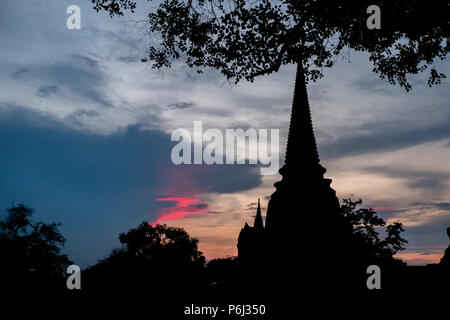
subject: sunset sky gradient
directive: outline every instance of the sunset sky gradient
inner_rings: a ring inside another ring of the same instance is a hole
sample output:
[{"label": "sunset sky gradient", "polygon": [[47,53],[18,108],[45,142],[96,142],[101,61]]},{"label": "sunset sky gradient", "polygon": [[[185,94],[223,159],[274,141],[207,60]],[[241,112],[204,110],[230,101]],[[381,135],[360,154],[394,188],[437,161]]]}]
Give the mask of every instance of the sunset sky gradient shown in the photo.
[{"label": "sunset sky gradient", "polygon": [[[251,222],[256,212],[256,200],[260,198],[264,217],[268,200],[280,175],[261,176],[258,165],[174,165],[169,158],[174,144],[169,136],[177,128],[193,129],[193,121],[203,121],[204,128],[233,128],[280,129],[281,161],[283,157],[293,90],[295,65],[285,66],[276,74],[260,78],[253,83],[242,82],[237,85],[229,83],[216,71],[210,69],[200,76],[179,62],[170,70],[158,72],[141,62],[152,39],[148,36],[145,23],[130,21],[144,19],[148,1],[138,1],[137,15],[112,19],[105,13],[94,13],[90,1],[16,1],[0,1],[1,62],[0,75],[0,206],[4,211],[13,202],[22,202],[36,209],[36,218],[63,223],[61,229],[67,240],[65,251],[74,262],[83,267],[91,265],[119,245],[118,234],[138,225],[143,220],[183,227],[200,241],[200,248],[208,259],[237,254],[236,242],[239,231],[245,222]],[[366,55],[350,51],[350,62],[339,60],[334,68],[326,71],[323,79],[307,85],[320,156],[339,198],[362,198],[365,206],[373,207],[387,222],[400,221],[406,227],[407,249],[398,256],[411,264],[437,263],[449,243],[445,231],[450,224],[450,97],[449,82],[446,78],[440,86],[429,88],[426,83],[427,73],[411,77],[412,92],[390,85],[375,74]],[[82,9],[82,30],[67,30],[65,9],[76,2]],[[440,70],[450,76],[450,65],[448,61],[435,64]],[[299,208],[306,199],[299,198]]]}]

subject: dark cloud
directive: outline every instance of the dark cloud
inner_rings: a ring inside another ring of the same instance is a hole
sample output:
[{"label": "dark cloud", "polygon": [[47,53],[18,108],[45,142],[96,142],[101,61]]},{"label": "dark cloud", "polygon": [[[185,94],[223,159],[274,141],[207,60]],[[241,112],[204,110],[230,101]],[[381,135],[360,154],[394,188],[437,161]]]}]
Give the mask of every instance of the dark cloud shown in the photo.
[{"label": "dark cloud", "polygon": [[450,178],[450,173],[444,173],[432,171],[419,171],[406,168],[400,168],[377,166],[372,166],[363,168],[364,172],[378,174],[390,177],[405,179],[409,187],[422,189],[429,190],[434,190],[438,191],[444,189],[446,185],[446,181]]},{"label": "dark cloud", "polygon": [[373,209],[376,211],[379,216],[385,220],[395,217],[395,220],[399,220],[396,218],[400,217],[400,214],[404,213],[409,211],[409,209],[378,209],[376,207],[371,209]]},{"label": "dark cloud", "polygon": [[321,156],[325,159],[329,159],[347,155],[358,154],[394,150],[427,142],[434,141],[446,138],[450,138],[450,116],[438,123],[432,126],[409,128],[402,128],[401,123],[368,123],[353,131],[355,132],[370,131],[361,135],[350,134],[339,139],[326,141],[318,145]]},{"label": "dark cloud", "polygon": [[391,95],[395,93],[394,86],[390,85],[386,80],[381,79],[374,74],[363,77],[359,77],[355,80],[350,83],[348,87],[367,92],[384,95]]},{"label": "dark cloud", "polygon": [[442,254],[449,244],[448,238],[446,234],[446,227],[450,226],[450,215],[441,215],[434,218],[421,225],[406,227],[405,237],[408,241],[407,250],[413,252],[430,252]]},{"label": "dark cloud", "polygon": [[[253,188],[261,183],[259,172],[256,167],[241,165],[193,165],[177,166],[172,164],[170,157],[172,145],[169,135],[158,131],[143,130],[139,125],[129,126],[111,135],[97,135],[69,129],[64,124],[48,115],[38,113],[22,107],[2,104],[0,110],[0,176],[0,209],[10,205],[12,198],[35,207],[39,218],[63,223],[62,232],[68,238],[67,249],[70,256],[79,264],[85,266],[108,253],[117,243],[116,238],[119,233],[137,225],[142,220],[154,221],[164,204],[155,200],[164,192],[177,196],[192,192],[233,192]],[[208,204],[200,202],[187,207],[193,211],[207,210]],[[78,110],[75,114],[79,116],[97,116],[88,110]]]},{"label": "dark cloud", "polygon": [[193,208],[198,210],[199,209],[205,209],[209,206],[205,203],[201,203],[197,204],[194,204],[189,207],[193,207]]},{"label": "dark cloud", "polygon": [[49,85],[51,86],[43,86],[39,87],[37,92],[36,93],[37,96],[42,97],[47,97],[53,94],[58,92],[58,86],[54,85]]},{"label": "dark cloud", "polygon": [[130,56],[122,56],[117,58],[117,60],[126,63],[132,63],[141,62],[142,57],[136,56],[137,55],[134,55]]},{"label": "dark cloud", "polygon": [[258,186],[262,183],[260,173],[259,167],[250,165],[202,165],[201,170],[194,177],[195,181],[202,187],[202,191],[222,193],[228,193],[249,190]]},{"label": "dark cloud", "polygon": [[413,188],[430,189],[441,189],[445,185],[440,179],[434,178],[419,178],[409,184],[409,186]]},{"label": "dark cloud", "polygon": [[182,164],[171,166],[168,175],[168,189],[163,191],[167,194],[176,195],[189,195],[194,196],[200,192],[230,193],[235,192],[248,190],[258,186],[262,183],[260,173],[259,167],[255,165],[221,165],[217,164],[207,165],[188,165]]},{"label": "dark cloud", "polygon": [[58,84],[58,86],[70,91],[75,97],[80,97],[84,99],[88,99],[101,105],[107,107],[111,106],[110,102],[106,99],[105,93],[102,90],[105,81],[103,73],[97,64],[87,57],[73,56],[71,61],[64,64],[59,64],[46,66],[42,66],[40,72],[42,77],[46,77],[50,81]]},{"label": "dark cloud", "polygon": [[[408,220],[414,220],[418,222],[423,222],[418,225],[406,226],[403,237],[408,240],[408,244],[406,246],[407,252],[417,252],[423,254],[429,254],[434,253],[443,254],[444,250],[448,245],[448,239],[446,235],[446,227],[450,226],[450,214],[447,213],[450,211],[450,203],[443,202],[412,202],[406,209],[377,211],[380,215],[380,213],[384,214],[383,218],[386,219],[393,217],[401,222],[403,213],[407,213]],[[430,219],[430,212],[435,210],[440,210],[445,211],[439,215],[433,214]]]},{"label": "dark cloud", "polygon": [[19,80],[23,78],[24,75],[30,71],[30,69],[28,68],[20,68],[12,74],[11,78],[15,80]]},{"label": "dark cloud", "polygon": [[158,209],[153,200],[158,193],[158,185],[162,183],[162,177],[157,173],[166,162],[161,159],[170,154],[167,135],[154,131],[140,131],[135,128],[126,128],[123,132],[108,136],[97,136],[79,132],[54,130],[55,125],[49,125],[45,128],[25,125],[2,118],[0,122],[0,148],[2,155],[0,162],[0,205],[5,209],[13,197],[18,201],[23,201],[36,209],[38,216],[48,220],[62,222],[62,231],[68,240],[67,251],[78,264],[86,265],[107,254],[109,250],[117,244],[116,238],[119,233],[136,225],[139,221],[151,218]]},{"label": "dark cloud", "polygon": [[[102,106],[109,107],[112,105],[107,98],[107,92],[103,92],[104,86],[106,81],[102,70],[97,60],[87,56],[79,55],[70,55],[64,63],[43,64],[38,66],[22,68],[16,71],[12,76],[15,80],[22,80],[26,78],[27,82],[32,82],[33,85],[38,84],[38,89],[36,95],[40,97],[47,97],[58,92],[70,94],[71,99],[91,100],[89,102],[94,102]],[[43,82],[47,84],[40,84]]]},{"label": "dark cloud", "polygon": [[443,210],[450,211],[450,203],[435,203],[434,205],[441,210]]},{"label": "dark cloud", "polygon": [[18,126],[24,125],[26,126],[39,127],[48,129],[64,131],[68,130],[68,128],[54,118],[54,116],[44,112],[40,112],[21,106],[14,104],[0,102],[0,123],[6,123],[10,121]]},{"label": "dark cloud", "polygon": [[80,109],[73,112],[66,116],[66,118],[65,118],[69,125],[73,126],[73,127],[82,129],[85,128],[85,119],[88,118],[92,118],[96,117],[100,115],[97,111],[93,110],[90,110]]},{"label": "dark cloud", "polygon": [[92,110],[79,109],[71,113],[72,116],[78,116],[95,117],[99,115],[98,111]]},{"label": "dark cloud", "polygon": [[450,211],[450,203],[442,202],[437,203],[431,202],[414,202],[410,204],[410,206],[417,207],[419,207],[423,209],[437,209],[446,211]]},{"label": "dark cloud", "polygon": [[99,67],[99,62],[96,60],[92,58],[85,55],[74,54],[69,56],[79,64],[81,64],[87,67],[98,69]]},{"label": "dark cloud", "polygon": [[175,103],[168,105],[169,108],[184,109],[193,108],[191,107],[195,106],[195,103],[191,102],[177,102],[179,103]]}]

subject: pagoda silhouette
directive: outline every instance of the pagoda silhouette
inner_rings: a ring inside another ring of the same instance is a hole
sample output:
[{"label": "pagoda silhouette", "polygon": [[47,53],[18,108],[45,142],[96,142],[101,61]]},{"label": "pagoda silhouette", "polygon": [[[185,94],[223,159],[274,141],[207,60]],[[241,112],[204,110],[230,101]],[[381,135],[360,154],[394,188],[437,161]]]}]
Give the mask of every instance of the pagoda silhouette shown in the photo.
[{"label": "pagoda silhouette", "polygon": [[239,258],[242,264],[250,266],[261,263],[264,259],[266,255],[267,245],[267,236],[261,212],[260,199],[258,199],[256,216],[252,227],[246,223],[240,232],[237,245],[238,249]]},{"label": "pagoda silhouette", "polygon": [[[352,228],[350,224],[344,220],[336,193],[330,186],[331,180],[324,177],[326,170],[320,163],[312,122],[308,99],[305,75],[302,66],[298,63],[285,158],[285,162],[279,171],[282,179],[274,184],[276,191],[272,194],[268,203],[265,227],[263,224],[259,201],[254,226],[245,225],[240,232],[238,240],[238,256],[241,263],[252,268],[256,264],[266,272],[270,272],[275,281],[292,281],[297,273],[308,273],[315,287],[321,281],[327,281],[322,275],[330,266],[339,262],[339,266],[349,272],[348,263],[352,258],[349,251]],[[288,258],[290,262],[284,265],[282,261]]]}]

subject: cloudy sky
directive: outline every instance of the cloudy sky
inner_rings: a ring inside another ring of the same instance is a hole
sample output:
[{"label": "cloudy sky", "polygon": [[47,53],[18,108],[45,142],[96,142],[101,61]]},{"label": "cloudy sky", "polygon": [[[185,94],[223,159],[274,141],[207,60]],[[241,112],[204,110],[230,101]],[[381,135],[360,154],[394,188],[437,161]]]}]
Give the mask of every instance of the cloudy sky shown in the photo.
[{"label": "cloudy sky", "polygon": [[[0,151],[0,208],[5,209],[13,202],[22,202],[36,209],[36,218],[63,223],[61,229],[67,240],[66,251],[74,262],[84,267],[107,255],[118,244],[117,235],[144,220],[180,226],[200,239],[200,246],[208,259],[235,254],[237,234],[245,222],[251,222],[255,212],[255,202],[261,197],[264,214],[268,196],[274,191],[273,184],[280,176],[261,176],[258,165],[173,165],[169,157],[172,149],[171,132],[178,128],[192,129],[194,121],[203,121],[204,128],[279,128],[281,146],[285,143],[292,95],[295,66],[285,66],[276,74],[258,79],[253,83],[229,84],[213,69],[199,75],[180,64],[159,73],[141,61],[152,38],[146,31],[145,13],[152,4],[139,0],[137,15],[111,19],[106,13],[94,13],[88,0],[15,1],[3,0],[0,4]],[[450,223],[450,92],[448,79],[433,89],[426,85],[426,74],[412,77],[413,91],[408,93],[401,88],[391,86],[372,72],[366,55],[351,53],[351,63],[340,61],[318,83],[309,83],[308,90],[320,155],[340,199],[350,197],[363,199],[365,205],[375,208],[385,220],[402,222],[406,226],[407,249],[399,256],[413,265],[438,262],[449,242],[444,230]],[[66,8],[73,3],[81,7],[81,30],[68,30]],[[440,62],[436,66],[450,75],[449,62]]]}]

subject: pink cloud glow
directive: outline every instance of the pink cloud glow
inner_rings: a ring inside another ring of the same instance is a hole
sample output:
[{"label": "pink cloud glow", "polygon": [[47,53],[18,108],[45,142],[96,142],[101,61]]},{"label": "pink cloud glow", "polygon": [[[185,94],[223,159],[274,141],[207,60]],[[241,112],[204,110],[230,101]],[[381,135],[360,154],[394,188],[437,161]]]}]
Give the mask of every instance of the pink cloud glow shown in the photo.
[{"label": "pink cloud glow", "polygon": [[164,220],[175,220],[182,219],[191,214],[197,214],[203,212],[207,209],[208,205],[201,202],[199,199],[186,196],[180,197],[169,197],[157,198],[156,201],[161,202],[173,202],[174,204],[172,207],[161,209],[159,217],[156,221],[151,224],[155,225],[160,223]]}]

